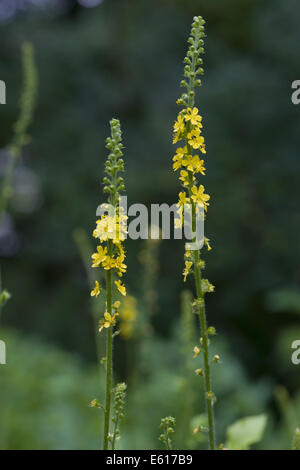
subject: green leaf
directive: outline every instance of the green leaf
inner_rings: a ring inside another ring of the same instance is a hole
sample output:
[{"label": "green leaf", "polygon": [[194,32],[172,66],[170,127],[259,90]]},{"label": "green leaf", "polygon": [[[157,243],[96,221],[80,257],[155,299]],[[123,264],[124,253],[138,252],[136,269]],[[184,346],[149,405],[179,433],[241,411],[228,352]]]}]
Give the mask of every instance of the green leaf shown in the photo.
[{"label": "green leaf", "polygon": [[227,428],[227,442],[226,447],[232,450],[247,450],[253,444],[259,442],[262,438],[265,428],[267,421],[267,416],[264,414],[248,417],[243,418],[237,421]]}]

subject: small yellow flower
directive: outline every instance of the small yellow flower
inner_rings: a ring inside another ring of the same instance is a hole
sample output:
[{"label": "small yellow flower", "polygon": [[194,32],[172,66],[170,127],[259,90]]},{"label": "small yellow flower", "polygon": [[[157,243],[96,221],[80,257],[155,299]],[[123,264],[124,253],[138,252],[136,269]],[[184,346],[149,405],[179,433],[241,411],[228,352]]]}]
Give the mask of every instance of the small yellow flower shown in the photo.
[{"label": "small yellow flower", "polygon": [[93,290],[92,290],[90,294],[92,296],[96,296],[97,298],[100,293],[101,289],[98,281],[96,279],[95,284],[95,286]]},{"label": "small yellow flower", "polygon": [[193,158],[193,156],[191,155],[186,155],[185,158],[182,159],[182,165],[186,167],[187,167],[188,170],[191,171],[193,170],[193,166],[192,166],[191,162]]},{"label": "small yellow flower", "polygon": [[209,293],[214,292],[215,288],[215,286],[214,285],[210,283],[208,279],[202,279],[201,284],[203,293]]},{"label": "small yellow flower", "polygon": [[179,229],[182,228],[183,224],[182,214],[180,217],[176,217],[174,220],[174,225],[175,229]]},{"label": "small yellow flower", "polygon": [[206,170],[204,166],[204,160],[200,160],[198,156],[194,156],[192,162],[193,168],[192,172],[193,171],[196,173],[200,173],[203,175],[205,175],[205,172]]},{"label": "small yellow flower", "polygon": [[186,170],[182,170],[181,169],[180,174],[179,180],[181,180],[184,186],[188,186],[189,182],[188,179],[188,175],[189,175],[187,171]]},{"label": "small yellow flower", "polygon": [[174,162],[173,166],[174,172],[182,166],[182,160],[186,154],[187,152],[187,147],[185,146],[184,148],[178,147],[180,148],[177,148],[175,156],[173,158],[173,162]]},{"label": "small yellow flower", "polygon": [[185,261],[185,267],[183,271],[184,281],[185,283],[186,281],[186,279],[190,272],[190,268],[191,269],[193,263],[190,261]]},{"label": "small yellow flower", "polygon": [[112,316],[109,312],[105,312],[104,314],[104,318],[100,320],[100,324],[99,331],[100,333],[104,328],[108,328],[116,323],[116,318],[119,314],[117,312],[113,315]]},{"label": "small yellow flower", "polygon": [[200,185],[198,189],[195,185],[194,187],[193,185],[192,190],[193,195],[191,197],[195,203],[199,203],[203,205],[204,209],[207,210],[207,206],[210,204],[207,202],[210,198],[210,196],[209,195],[204,193],[204,189],[205,190],[203,185]]},{"label": "small yellow flower", "polygon": [[196,358],[200,353],[200,348],[197,346],[196,345],[193,349],[194,354],[193,358]]},{"label": "small yellow flower", "polygon": [[98,246],[97,249],[97,253],[95,253],[91,256],[93,260],[92,268],[93,267],[97,267],[105,260],[107,252],[107,247],[103,248],[102,246]]},{"label": "small yellow flower", "polygon": [[180,133],[184,132],[185,128],[185,125],[184,118],[179,114],[177,118],[177,121],[175,121],[174,126],[174,133]]},{"label": "small yellow flower", "polygon": [[115,281],[115,284],[120,293],[124,296],[126,296],[126,289],[124,285],[123,286],[121,280],[117,280],[119,281]]},{"label": "small yellow flower", "polygon": [[189,132],[187,136],[189,145],[190,145],[195,149],[201,149],[199,150],[203,153],[206,153],[204,141],[204,137],[202,136],[199,128],[196,128]]},{"label": "small yellow flower", "polygon": [[120,301],[115,301],[113,305],[114,310],[115,309],[118,309],[120,307],[121,303]]},{"label": "small yellow flower", "polygon": [[183,207],[184,205],[189,203],[190,201],[190,200],[187,196],[186,192],[184,191],[179,193],[179,197],[178,206],[179,206]]},{"label": "small yellow flower", "polygon": [[198,110],[195,106],[193,109],[189,108],[187,108],[184,117],[186,121],[190,121],[192,125],[196,125],[197,126],[202,127],[201,120],[202,122],[202,117],[198,114]]},{"label": "small yellow flower", "polygon": [[206,237],[204,237],[204,243],[206,246],[209,252],[211,249],[212,249],[210,244],[210,240]]},{"label": "small yellow flower", "polygon": [[105,256],[107,257],[103,260],[102,265],[105,270],[109,270],[114,268],[115,266],[115,259],[111,256]]},{"label": "small yellow flower", "polygon": [[126,256],[122,255],[118,257],[117,256],[115,263],[115,267],[118,271],[118,275],[121,276],[122,276],[122,274],[126,272],[127,265],[123,263],[125,257]]}]

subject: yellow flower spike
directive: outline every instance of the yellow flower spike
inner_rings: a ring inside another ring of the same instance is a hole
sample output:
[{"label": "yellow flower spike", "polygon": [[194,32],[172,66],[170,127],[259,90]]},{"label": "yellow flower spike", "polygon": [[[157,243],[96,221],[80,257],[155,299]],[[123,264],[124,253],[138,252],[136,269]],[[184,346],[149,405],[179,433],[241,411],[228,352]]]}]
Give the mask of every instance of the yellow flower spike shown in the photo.
[{"label": "yellow flower spike", "polygon": [[185,261],[185,267],[183,271],[184,281],[185,283],[186,281],[186,279],[190,272],[190,270],[193,264],[191,261]]},{"label": "yellow flower spike", "polygon": [[195,203],[199,203],[203,205],[204,209],[207,210],[207,206],[210,204],[207,202],[210,198],[210,196],[209,195],[204,193],[204,189],[205,190],[203,185],[200,185],[198,189],[196,186],[193,186],[192,189],[192,195],[191,197]]},{"label": "yellow flower spike", "polygon": [[[180,182],[192,202],[192,227],[200,214],[204,219],[209,203],[210,196],[204,192],[204,186],[197,184],[197,174],[205,175],[205,165],[199,154],[206,155],[205,139],[202,133],[202,119],[195,104],[196,88],[201,85],[201,80],[197,76],[203,74],[201,54],[203,53],[204,23],[203,17],[196,16],[193,20],[189,42],[188,52],[184,60],[184,78],[181,82],[181,86],[186,88],[178,101],[182,108],[179,114],[183,117],[185,126],[180,122],[176,127],[174,135],[174,143],[181,141],[181,147],[187,146],[188,152],[183,156],[173,158],[173,169],[180,169]],[[214,394],[211,390],[210,379],[209,340],[206,325],[206,315],[204,307],[205,303],[204,298],[206,292],[212,292],[214,288],[207,280],[203,280],[201,270],[205,267],[199,249],[194,249],[189,257],[187,252],[185,256],[184,281],[189,273],[193,271],[195,279],[197,295],[195,303],[200,317],[200,324],[202,335],[200,340],[201,348],[195,345],[194,350],[195,359],[202,351],[204,356],[203,369],[196,369],[196,374],[205,376],[208,380],[204,381],[208,428],[208,441],[210,450],[216,449],[215,440],[215,431],[213,413]],[[203,240],[209,250],[210,248],[209,241]],[[200,427],[194,429],[194,433],[200,432]]]},{"label": "yellow flower spike", "polygon": [[95,286],[93,290],[92,290],[90,294],[92,296],[96,296],[97,298],[100,293],[101,289],[98,281],[96,279],[95,284]]},{"label": "yellow flower spike", "polygon": [[115,281],[115,284],[120,293],[124,296],[126,296],[126,289],[124,285],[123,286],[121,280],[117,280],[119,281]]}]

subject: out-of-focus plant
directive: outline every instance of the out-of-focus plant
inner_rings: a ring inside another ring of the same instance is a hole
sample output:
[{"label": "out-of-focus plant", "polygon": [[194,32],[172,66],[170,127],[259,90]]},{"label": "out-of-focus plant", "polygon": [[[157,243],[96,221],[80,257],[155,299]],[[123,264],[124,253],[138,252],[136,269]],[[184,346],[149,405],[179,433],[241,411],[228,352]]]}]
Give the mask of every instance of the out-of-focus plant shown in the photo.
[{"label": "out-of-focus plant", "polygon": [[120,318],[120,334],[124,339],[128,340],[133,338],[135,332],[135,328],[137,321],[138,315],[137,302],[136,298],[131,295],[127,295],[124,299],[121,305],[119,310]]},{"label": "out-of-focus plant", "polygon": [[[158,298],[156,286],[157,276],[158,278],[159,262],[159,249],[161,240],[160,237],[159,228],[153,225],[149,227],[150,237],[143,242],[143,247],[139,254],[139,260],[143,268],[141,283],[143,300],[147,314],[151,316],[157,313],[158,309],[158,303],[157,305]],[[156,238],[154,238],[154,232],[156,232]]]},{"label": "out-of-focus plant", "polygon": [[300,428],[296,428],[294,434],[292,446],[292,450],[300,450]]},{"label": "out-of-focus plant", "polygon": [[[27,133],[28,129],[32,121],[36,100],[38,80],[34,57],[34,51],[31,43],[24,43],[22,46],[23,83],[23,85],[20,102],[20,111],[19,116],[14,126],[14,133],[11,143],[8,147],[8,161],[4,173],[0,191],[0,227],[3,220],[3,217],[8,205],[9,201],[13,194],[13,180],[16,167],[21,155],[23,147],[31,140]],[[2,288],[0,284],[0,314],[2,308],[10,297],[10,293],[5,290],[1,291]]]},{"label": "out-of-focus plant", "polygon": [[[1,338],[6,342],[8,353],[8,364],[1,367],[0,408],[1,419],[0,434],[0,449],[5,450],[86,449],[97,449],[98,443],[98,435],[102,423],[97,415],[86,406],[89,397],[99,389],[104,390],[104,381],[99,382],[99,374],[96,368],[83,363],[76,355],[61,350],[54,345],[31,336],[8,329],[1,329]],[[84,387],[78,387],[79,383],[84,383]]]},{"label": "out-of-focus plant", "polygon": [[172,450],[172,435],[174,434],[175,430],[174,430],[176,422],[175,418],[171,416],[166,417],[161,419],[160,427],[163,431],[159,438],[159,440],[165,444],[167,450]]},{"label": "out-of-focus plant", "polygon": [[248,450],[252,444],[254,444],[258,442],[262,439],[265,428],[266,427],[267,419],[266,415],[262,414],[257,416],[245,417],[239,420],[228,427],[227,432],[227,437],[226,448],[233,450]]},{"label": "out-of-focus plant", "polygon": [[[100,320],[99,331],[106,330],[106,356],[105,360],[106,366],[106,397],[104,409],[105,418],[104,423],[104,440],[103,445],[105,451],[109,448],[109,442],[111,419],[111,401],[113,382],[113,337],[117,334],[113,332],[115,326],[119,315],[120,302],[116,297],[117,292],[126,297],[126,288],[121,279],[115,280],[113,275],[117,274],[120,278],[126,272],[125,257],[125,252],[123,244],[127,230],[127,216],[123,213],[122,209],[119,205],[119,194],[125,190],[124,180],[119,174],[124,171],[124,162],[122,158],[122,140],[120,122],[116,119],[110,120],[111,136],[106,139],[106,146],[110,151],[105,166],[105,172],[106,176],[103,179],[104,191],[108,196],[107,204],[102,204],[100,208],[102,212],[97,222],[93,235],[99,242],[96,253],[92,255],[93,264],[91,265],[95,268],[101,267],[106,273],[106,306],[104,314]],[[95,284],[90,296],[98,297],[100,293],[101,288],[98,280],[95,280]]]},{"label": "out-of-focus plant", "polygon": [[[76,245],[82,261],[86,271],[88,282],[90,289],[92,289],[98,276],[98,281],[104,281],[104,273],[100,271],[96,274],[95,270],[91,268],[90,261],[93,252],[93,248],[87,233],[84,229],[78,228],[73,231],[73,238]],[[105,295],[105,289],[103,289],[104,295],[99,298],[97,302],[91,302],[91,312],[95,326],[95,340],[96,346],[98,363],[101,359],[103,355],[102,351],[103,349],[99,336],[97,332],[97,326],[102,312],[105,307],[105,303],[104,299]]]},{"label": "out-of-focus plant", "polygon": [[[182,146],[177,148],[173,161],[174,172],[180,170],[179,180],[184,190],[179,193],[178,212],[180,217],[177,221],[177,228],[182,227],[184,222],[184,210],[187,205],[191,205],[191,222],[192,234],[196,233],[197,218],[201,217],[202,210],[207,211],[210,197],[205,191],[203,184],[198,186],[197,180],[198,174],[205,175],[205,169],[204,162],[195,151],[205,155],[206,151],[204,138],[202,134],[202,119],[195,105],[195,89],[202,84],[199,75],[203,74],[201,55],[204,51],[203,47],[204,29],[204,20],[200,17],[194,17],[190,36],[188,40],[189,46],[187,54],[184,60],[185,65],[184,72],[185,79],[180,83],[186,90],[176,102],[183,108],[179,113],[174,125],[174,132],[173,143],[182,142]],[[208,421],[208,434],[209,446],[211,450],[215,449],[215,432],[213,412],[213,408],[216,398],[211,387],[211,376],[209,350],[209,335],[215,334],[215,329],[207,326],[205,310],[205,294],[214,291],[214,286],[206,279],[202,278],[201,270],[205,268],[205,263],[200,257],[200,249],[191,249],[191,244],[186,244],[185,259],[185,267],[183,272],[184,282],[190,273],[194,274],[197,296],[193,304],[194,312],[199,315],[201,331],[200,345],[194,347],[194,355],[195,359],[201,352],[203,356],[203,372],[200,368],[198,376],[203,376],[205,385],[205,397]],[[210,250],[209,240],[204,238],[205,245]],[[219,362],[217,354],[213,360]],[[194,245],[197,240],[195,235],[193,239]]]},{"label": "out-of-focus plant", "polygon": [[124,410],[126,391],[127,387],[125,383],[120,383],[116,385],[113,391],[114,395],[113,418],[112,416],[113,430],[111,434],[110,434],[109,438],[111,445],[111,450],[115,450],[116,441],[120,439],[120,431],[119,427],[120,423],[124,417]]},{"label": "out-of-focus plant", "polygon": [[33,114],[36,102],[38,80],[34,58],[34,51],[31,43],[24,43],[22,47],[23,79],[23,88],[20,103],[20,113],[17,121],[14,126],[14,133],[11,144],[8,147],[9,158],[7,167],[6,167],[0,192],[0,224],[2,221],[3,215],[7,207],[9,200],[13,193],[13,182],[14,172],[24,146],[30,142],[30,138],[27,132],[33,118]]}]

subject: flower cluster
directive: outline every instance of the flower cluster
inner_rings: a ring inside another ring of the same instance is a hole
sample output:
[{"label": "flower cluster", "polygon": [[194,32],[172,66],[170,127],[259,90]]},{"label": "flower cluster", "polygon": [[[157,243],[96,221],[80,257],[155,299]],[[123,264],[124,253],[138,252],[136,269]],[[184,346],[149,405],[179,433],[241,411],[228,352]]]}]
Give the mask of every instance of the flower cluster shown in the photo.
[{"label": "flower cluster", "polygon": [[175,430],[176,421],[174,417],[170,416],[161,419],[160,427],[163,431],[159,438],[159,440],[165,444],[167,450],[171,450],[172,448],[172,435],[174,434]]},{"label": "flower cluster", "polygon": [[[125,191],[124,181],[120,174],[124,169],[124,163],[122,157],[122,147],[120,122],[116,119],[112,119],[110,123],[111,129],[111,136],[106,139],[106,146],[110,151],[108,158],[105,165],[105,177],[103,178],[104,188],[104,192],[108,194],[108,203],[101,205],[102,214],[96,222],[96,226],[93,232],[93,237],[100,241],[96,252],[92,254],[92,267],[95,268],[101,267],[106,271],[117,274],[121,278],[126,271],[125,256],[125,251],[123,245],[127,232],[127,218],[119,205],[119,201],[120,191]],[[115,325],[120,302],[116,301],[112,306],[112,312],[106,311],[100,322],[99,332],[108,327]],[[126,288],[120,279],[114,281],[115,288],[124,296],[126,295]],[[101,291],[101,288],[97,279],[90,296],[98,297]]]},{"label": "flower cluster", "polygon": [[127,386],[125,383],[118,383],[113,391],[114,395],[114,401],[112,422],[114,425],[114,431],[109,435],[109,439],[111,446],[111,450],[115,450],[116,441],[118,441],[120,437],[120,423],[124,417],[124,411],[126,394]]},{"label": "flower cluster", "polygon": [[[202,121],[202,117],[194,103],[195,87],[202,83],[197,76],[203,73],[202,64],[202,59],[198,56],[203,52],[204,20],[200,17],[195,17],[192,26],[191,35],[189,38],[189,47],[187,55],[184,61],[186,65],[184,71],[185,79],[181,82],[181,86],[185,87],[186,91],[176,103],[184,107],[179,113],[177,119],[174,124],[173,143],[175,144],[180,143],[173,158],[173,169],[180,172],[179,180],[184,190],[179,193],[178,205],[177,203],[179,218],[175,218],[176,228],[182,227],[184,214],[184,205],[191,205],[193,215],[197,214],[200,208],[206,212],[209,205],[210,196],[205,193],[205,189],[202,184],[198,184],[197,179],[199,175],[205,175],[206,169],[203,157],[206,153],[205,139],[202,133],[203,126]],[[185,267],[183,272],[184,282],[192,271],[194,260],[190,251],[186,251],[185,256]],[[203,241],[209,250],[208,238]],[[201,263],[200,269],[204,268],[204,263]]]}]

